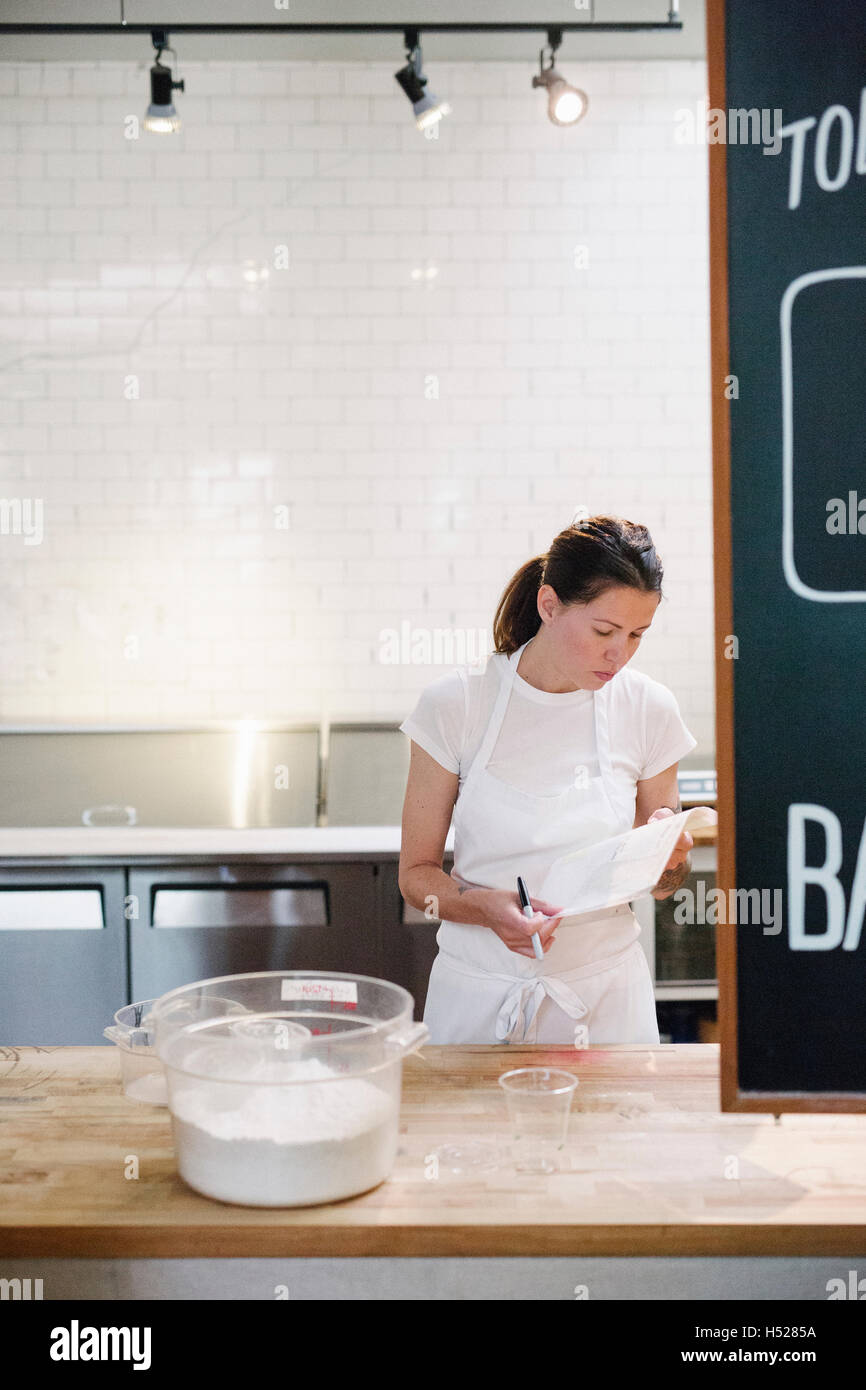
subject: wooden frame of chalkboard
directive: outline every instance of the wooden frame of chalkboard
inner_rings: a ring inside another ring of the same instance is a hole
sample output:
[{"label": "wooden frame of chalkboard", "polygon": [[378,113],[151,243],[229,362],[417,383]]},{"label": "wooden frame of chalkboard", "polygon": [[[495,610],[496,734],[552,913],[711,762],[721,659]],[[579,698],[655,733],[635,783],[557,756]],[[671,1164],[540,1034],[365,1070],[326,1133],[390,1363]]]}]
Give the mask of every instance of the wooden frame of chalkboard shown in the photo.
[{"label": "wooden frame of chalkboard", "polygon": [[[737,850],[739,846],[741,873],[752,876],[756,861],[755,839],[765,832],[768,877],[784,881],[789,891],[784,895],[787,932],[774,927],[770,945],[760,945],[760,937],[748,936],[737,922],[717,922],[717,959],[721,1060],[721,1110],[771,1113],[832,1111],[857,1112],[866,1110],[866,1053],[862,1062],[855,1059],[856,1048],[862,1048],[863,1032],[856,1019],[863,1011],[863,986],[857,979],[857,956],[862,963],[864,943],[849,951],[817,949],[807,939],[807,927],[814,933],[819,914],[806,923],[805,888],[800,906],[800,955],[793,949],[790,864],[785,879],[782,872],[785,849],[791,858],[791,800],[822,801],[842,807],[839,819],[857,850],[854,834],[856,793],[841,775],[834,781],[820,765],[802,772],[812,755],[812,748],[798,744],[812,709],[815,744],[850,741],[854,720],[844,701],[829,714],[827,704],[833,693],[804,666],[805,693],[799,690],[799,702],[791,705],[790,723],[786,721],[788,690],[801,682],[792,679],[798,651],[805,648],[798,625],[812,623],[812,630],[831,632],[824,652],[834,651],[837,663],[842,655],[849,686],[857,684],[856,603],[814,602],[817,591],[792,583],[790,562],[776,595],[771,590],[782,570],[783,545],[774,528],[783,508],[778,505],[776,465],[782,457],[782,422],[786,407],[779,388],[779,320],[783,324],[781,358],[784,363],[784,304],[802,283],[831,274],[858,274],[855,268],[824,272],[815,267],[866,258],[847,233],[847,227],[835,224],[834,235],[828,235],[827,218],[838,218],[842,204],[837,199],[828,215],[828,192],[813,192],[811,210],[807,204],[807,190],[803,190],[804,214],[795,228],[787,228],[798,239],[791,252],[785,244],[776,280],[767,282],[766,260],[760,260],[768,245],[761,230],[747,246],[749,217],[776,216],[775,235],[787,227],[778,209],[786,210],[777,184],[770,195],[766,190],[768,160],[759,172],[753,161],[751,173],[744,174],[745,159],[738,150],[728,157],[728,137],[719,143],[708,143],[711,327],[712,434],[713,466],[717,762],[719,819],[717,885],[725,902],[737,884]],[[793,11],[786,9],[783,24],[776,24],[774,42],[768,41],[772,28],[764,0],[706,0],[709,111],[726,113],[742,106],[741,96],[786,97],[785,121],[838,110],[842,92],[853,90],[843,45],[850,47],[859,23],[866,38],[866,15],[860,21],[846,0],[833,9],[834,23],[820,23],[818,0],[793,0]],[[759,394],[768,429],[765,477],[755,479],[743,440],[755,443],[754,417],[750,418],[751,431],[741,423],[745,416],[731,413],[756,408],[727,394],[734,379],[743,393]],[[788,757],[799,766],[797,774],[764,790],[752,767],[752,755],[759,746],[761,733],[771,746],[765,756]],[[744,536],[749,524],[743,502],[743,483],[750,484],[764,512],[763,550],[755,544],[755,527]],[[749,584],[775,619],[775,634],[770,623],[751,622],[747,603],[741,601]],[[838,320],[836,314],[828,314],[823,304],[817,317],[818,333],[832,338]],[[852,906],[848,921],[851,933],[855,894],[850,862],[846,867],[846,884],[839,883],[839,896],[848,889]],[[785,606],[800,602],[801,608],[788,622],[796,633],[792,639],[785,630]],[[810,90],[805,98],[791,95],[791,76]],[[840,48],[830,61],[811,57],[834,43]],[[743,579],[744,556],[757,561],[749,581]],[[768,680],[760,679],[759,657],[774,667]],[[858,779],[856,756],[853,763],[844,764],[851,784]],[[850,195],[850,206],[860,197],[860,213],[866,179]],[[829,936],[831,905],[827,891],[827,926],[818,928]],[[746,324],[755,344],[750,360],[745,329]],[[761,994],[774,996],[773,1003],[762,1012]],[[821,190],[835,188],[827,178],[816,177]],[[800,617],[804,596],[813,602],[806,616]],[[843,163],[845,131],[839,138],[839,164]],[[813,45],[807,60],[802,45],[803,35]],[[827,160],[830,137],[824,133],[823,157]],[[769,1039],[769,1022],[778,1023],[778,1033]],[[817,985],[808,984],[808,967],[816,974]],[[842,1018],[834,1017],[833,1003],[838,1000]],[[793,193],[787,193],[788,207],[797,207]],[[796,1023],[803,1019],[798,1050]],[[784,809],[788,817],[787,836],[781,819]],[[748,645],[745,661],[737,639]],[[866,830],[864,826],[861,853],[866,853]],[[765,647],[757,657],[750,654],[755,646]],[[770,324],[775,324],[775,343],[770,340]],[[739,803],[734,773],[738,772],[740,785]],[[765,635],[764,643],[755,643],[756,633]],[[823,811],[823,806],[808,806],[807,811]],[[813,22],[822,32],[810,35]],[[757,29],[753,37],[748,31],[753,21]],[[841,16],[843,22],[836,33],[834,26]],[[801,367],[799,390],[806,375]],[[801,1011],[793,1024],[791,1011]],[[866,140],[866,131],[860,130],[860,141]],[[777,44],[781,55],[775,68]],[[861,99],[866,107],[866,84]],[[770,575],[773,584],[762,587]],[[794,173],[787,175],[793,188]],[[830,765],[834,773],[841,763]],[[784,1074],[785,1086],[777,1084]],[[740,705],[736,703],[738,681]],[[862,51],[862,41],[853,51]]]}]

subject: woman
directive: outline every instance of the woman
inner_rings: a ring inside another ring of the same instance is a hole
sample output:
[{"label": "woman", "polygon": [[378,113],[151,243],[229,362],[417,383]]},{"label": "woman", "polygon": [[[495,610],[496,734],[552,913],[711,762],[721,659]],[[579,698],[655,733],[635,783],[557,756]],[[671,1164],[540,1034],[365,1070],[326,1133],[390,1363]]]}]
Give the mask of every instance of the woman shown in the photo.
[{"label": "woman", "polygon": [[[547,554],[529,561],[515,574],[500,599],[494,622],[494,652],[482,668],[463,667],[429,684],[401,728],[413,741],[403,816],[399,882],[404,899],[441,921],[424,1016],[434,1043],[659,1043],[653,985],[638,937],[640,928],[628,904],[570,921],[556,936],[564,904],[551,904],[536,896],[553,861],[562,854],[678,811],[677,762],[696,746],[670,690],[646,675],[626,669],[661,602],[662,565],[646,527],[601,514],[569,527],[555,538]],[[669,896],[688,873],[692,837],[684,832],[652,896]],[[440,867],[454,809],[454,866],[450,877]],[[517,875],[525,880],[535,916],[524,917],[517,894]],[[538,931],[544,955],[537,961],[529,937]]]}]

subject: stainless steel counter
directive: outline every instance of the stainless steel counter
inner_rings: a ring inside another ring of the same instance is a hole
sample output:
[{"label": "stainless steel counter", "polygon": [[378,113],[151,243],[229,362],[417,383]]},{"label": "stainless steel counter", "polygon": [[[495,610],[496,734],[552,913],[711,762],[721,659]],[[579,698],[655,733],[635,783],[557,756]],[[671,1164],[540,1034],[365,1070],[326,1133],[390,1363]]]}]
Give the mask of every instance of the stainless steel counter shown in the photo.
[{"label": "stainless steel counter", "polygon": [[[49,859],[54,861],[86,859],[115,859],[124,863],[144,858],[179,859],[210,857],[235,860],[246,856],[288,858],[297,856],[335,859],[398,858],[401,834],[400,825],[297,827],[258,829],[164,827],[76,827],[0,828],[0,859]],[[446,852],[453,849],[453,831],[449,831]]]}]

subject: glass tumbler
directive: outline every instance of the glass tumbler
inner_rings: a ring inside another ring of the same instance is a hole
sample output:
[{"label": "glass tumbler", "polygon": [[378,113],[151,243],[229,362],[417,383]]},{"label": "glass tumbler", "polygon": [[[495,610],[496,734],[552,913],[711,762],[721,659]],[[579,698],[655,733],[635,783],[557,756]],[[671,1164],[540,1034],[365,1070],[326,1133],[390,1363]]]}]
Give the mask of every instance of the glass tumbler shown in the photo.
[{"label": "glass tumbler", "polygon": [[578,1079],[572,1073],[558,1069],[539,1067],[528,1067],[508,1071],[499,1077],[499,1084],[504,1091],[512,1133],[512,1153],[517,1171],[531,1173],[552,1173],[559,1170],[558,1155],[565,1143],[571,1106]]}]

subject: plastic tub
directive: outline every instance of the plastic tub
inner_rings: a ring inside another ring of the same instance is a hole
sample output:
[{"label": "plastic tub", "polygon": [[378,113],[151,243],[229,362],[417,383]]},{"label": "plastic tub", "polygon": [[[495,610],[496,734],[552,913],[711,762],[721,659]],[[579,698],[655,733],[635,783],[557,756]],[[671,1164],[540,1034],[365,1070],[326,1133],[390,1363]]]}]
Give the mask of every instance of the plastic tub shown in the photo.
[{"label": "plastic tub", "polygon": [[[307,1206],[343,1199],[377,1186],[390,1175],[397,1152],[403,1058],[428,1039],[427,1026],[413,1022],[413,997],[398,985],[371,977],[319,971],[271,971],[206,980],[171,992],[155,1002],[151,1014],[158,1055],[165,1068],[179,1175],[198,1193],[224,1202],[261,1207]],[[226,1013],[227,1000],[243,1008],[247,1016],[240,1022]]]}]

